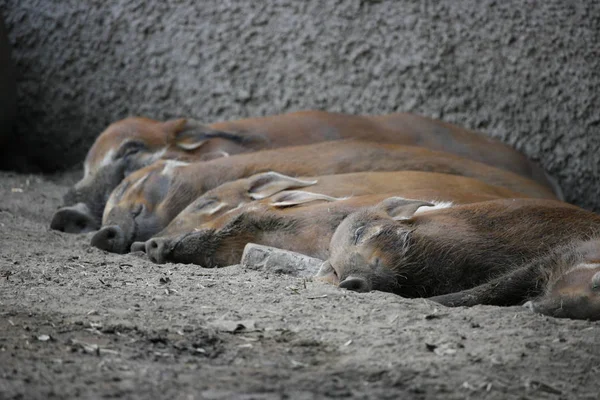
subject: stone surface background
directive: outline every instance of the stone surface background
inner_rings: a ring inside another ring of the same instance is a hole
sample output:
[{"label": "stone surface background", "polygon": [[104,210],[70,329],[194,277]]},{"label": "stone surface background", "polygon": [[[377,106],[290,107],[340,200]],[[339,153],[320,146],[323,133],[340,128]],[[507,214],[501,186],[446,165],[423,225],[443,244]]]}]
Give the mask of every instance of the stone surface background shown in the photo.
[{"label": "stone surface background", "polygon": [[0,149],[4,147],[12,138],[16,114],[16,72],[11,55],[11,48],[3,21],[2,15],[0,13]]},{"label": "stone surface background", "polygon": [[424,114],[467,126],[499,138],[536,159],[561,182],[568,200],[594,210],[600,209],[600,181],[597,176],[600,157],[600,1],[455,0],[447,2],[412,0],[337,0],[277,1],[189,0],[0,0],[0,11],[4,14],[18,72],[18,116],[16,137],[11,146],[3,146],[3,167],[34,171],[53,171],[78,165],[97,134],[111,121],[136,113],[160,119],[189,115],[207,121],[314,108],[353,113],[385,113],[401,110]]}]

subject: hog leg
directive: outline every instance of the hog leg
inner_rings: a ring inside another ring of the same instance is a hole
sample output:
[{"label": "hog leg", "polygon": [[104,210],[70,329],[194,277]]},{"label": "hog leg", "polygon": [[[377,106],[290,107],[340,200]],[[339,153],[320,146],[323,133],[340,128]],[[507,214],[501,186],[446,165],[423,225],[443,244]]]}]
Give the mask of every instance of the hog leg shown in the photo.
[{"label": "hog leg", "polygon": [[478,304],[506,306],[518,304],[522,302],[526,299],[537,295],[543,290],[543,286],[540,280],[540,265],[537,263],[532,263],[495,278],[488,282],[475,287],[458,292],[430,297],[428,299],[449,307],[464,306],[473,306]]}]

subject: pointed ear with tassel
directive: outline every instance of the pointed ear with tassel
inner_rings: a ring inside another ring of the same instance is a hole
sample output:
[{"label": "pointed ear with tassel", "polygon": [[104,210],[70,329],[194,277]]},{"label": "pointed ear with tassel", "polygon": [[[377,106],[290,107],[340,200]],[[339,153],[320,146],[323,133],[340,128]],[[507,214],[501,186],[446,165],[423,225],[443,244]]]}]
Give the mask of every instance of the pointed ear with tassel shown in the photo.
[{"label": "pointed ear with tassel", "polygon": [[304,180],[272,171],[264,173],[256,174],[249,178],[249,184],[248,195],[254,200],[260,200],[285,190],[295,188],[307,187],[316,184],[318,180]]},{"label": "pointed ear with tassel", "polygon": [[390,198],[383,200],[377,207],[381,209],[395,220],[403,220],[410,219],[416,212],[420,208],[425,206],[433,208],[434,204],[429,202],[418,200],[407,199],[400,197],[390,197]]},{"label": "pointed ear with tassel", "polygon": [[231,141],[238,144],[242,144],[250,140],[250,138],[242,134],[217,130],[211,128],[207,125],[192,119],[174,119],[163,123],[164,129],[168,136],[168,143],[183,150],[190,151],[198,149],[209,140],[213,138],[218,138]]},{"label": "pointed ear with tassel", "polygon": [[289,207],[309,203],[309,202],[322,201],[332,202],[347,199],[345,198],[338,198],[318,193],[315,193],[297,190],[290,190],[281,192],[271,197],[271,201],[268,205],[275,207]]}]

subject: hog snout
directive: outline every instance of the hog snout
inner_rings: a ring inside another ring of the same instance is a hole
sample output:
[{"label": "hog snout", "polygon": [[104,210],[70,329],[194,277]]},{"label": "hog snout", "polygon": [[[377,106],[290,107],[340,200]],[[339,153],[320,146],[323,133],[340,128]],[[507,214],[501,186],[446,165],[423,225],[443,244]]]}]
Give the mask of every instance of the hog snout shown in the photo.
[{"label": "hog snout", "polygon": [[74,206],[60,208],[54,215],[50,224],[51,229],[61,231],[67,233],[85,233],[97,230],[100,226],[99,222],[91,215],[87,206],[83,203],[79,203]]},{"label": "hog snout", "polygon": [[371,286],[367,280],[363,278],[359,277],[354,277],[350,276],[345,279],[339,283],[339,287],[349,290],[363,293],[371,291]]},{"label": "hog snout", "polygon": [[[174,237],[155,237],[146,241],[146,253],[151,261],[160,264],[168,262],[190,264],[190,263],[212,268],[213,267],[233,264],[236,262],[223,263],[222,260],[216,261],[213,256],[214,243],[211,240],[211,236],[215,236],[212,230],[207,232],[193,232]],[[232,254],[239,262],[241,255],[234,250]]]},{"label": "hog snout", "polygon": [[128,247],[124,232],[120,227],[116,225],[107,226],[98,231],[92,238],[91,245],[106,251],[122,254],[127,252]]},{"label": "hog snout", "polygon": [[163,264],[167,261],[168,239],[160,238],[152,238],[145,243],[145,250],[148,257],[152,262],[159,264]]},{"label": "hog snout", "polygon": [[137,241],[133,243],[130,248],[130,252],[136,252],[140,251],[142,252],[146,252],[146,243],[142,241]]}]

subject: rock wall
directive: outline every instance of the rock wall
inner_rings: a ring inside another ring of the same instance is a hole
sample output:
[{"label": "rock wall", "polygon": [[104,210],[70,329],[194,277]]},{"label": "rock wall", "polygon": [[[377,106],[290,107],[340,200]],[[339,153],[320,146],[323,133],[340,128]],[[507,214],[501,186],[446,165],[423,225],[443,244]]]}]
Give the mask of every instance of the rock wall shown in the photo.
[{"label": "rock wall", "polygon": [[13,138],[13,132],[16,114],[16,73],[11,55],[11,48],[3,21],[2,15],[0,13],[0,149],[7,145]]},{"label": "rock wall", "polygon": [[536,159],[559,180],[569,200],[590,209],[600,209],[600,96],[600,5],[599,1],[459,0],[444,2],[413,0],[310,0],[244,1],[222,0],[112,0],[0,0],[0,11],[4,13],[19,74],[17,137],[2,157],[6,168],[51,171],[79,164],[97,134],[111,121],[136,113],[160,119],[178,116],[191,116],[208,121],[313,108],[356,113],[385,113],[401,110],[424,114],[467,126],[499,138]]}]

